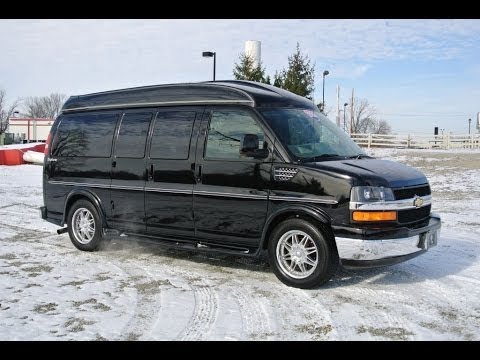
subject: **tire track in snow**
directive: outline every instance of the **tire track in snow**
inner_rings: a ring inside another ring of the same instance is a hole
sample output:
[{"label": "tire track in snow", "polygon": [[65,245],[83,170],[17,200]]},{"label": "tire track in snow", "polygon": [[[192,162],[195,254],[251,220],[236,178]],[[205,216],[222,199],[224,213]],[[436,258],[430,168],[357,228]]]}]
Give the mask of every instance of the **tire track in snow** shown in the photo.
[{"label": "tire track in snow", "polygon": [[[330,339],[332,335],[337,333],[334,319],[331,311],[325,303],[312,295],[316,293],[311,290],[307,290],[296,288],[288,287],[286,292],[282,295],[285,299],[288,295],[289,301],[282,301],[278,307],[278,317],[280,318],[282,314],[294,315],[290,321],[287,317],[284,321],[290,329],[291,325],[290,322],[294,323],[301,319],[305,321],[294,326],[295,331],[304,334],[308,334],[311,340],[326,340]],[[306,340],[300,336],[299,339]]]},{"label": "tire track in snow", "polygon": [[5,208],[16,206],[20,206],[24,204],[20,203],[11,203],[13,204],[9,204],[1,206],[0,205],[0,210],[7,209]]},{"label": "tire track in snow", "polygon": [[193,278],[186,276],[187,281],[194,294],[195,304],[193,313],[184,330],[178,335],[177,340],[205,340],[209,338],[210,333],[216,322],[218,314],[218,295],[216,291],[203,280],[200,278]]},{"label": "tire track in snow", "polygon": [[147,333],[153,326],[156,320],[156,316],[161,307],[160,296],[161,291],[160,286],[162,282],[157,280],[141,267],[131,264],[130,260],[122,259],[112,259],[112,253],[104,252],[108,259],[107,261],[129,276],[129,280],[133,285],[127,284],[123,287],[134,287],[136,290],[136,302],[133,314],[121,332],[120,340],[151,340]]},{"label": "tire track in snow", "polygon": [[270,319],[264,305],[258,300],[253,300],[252,297],[247,296],[245,291],[242,291],[241,287],[237,286],[233,286],[229,290],[238,305],[242,319],[242,328],[247,337],[254,338],[258,336],[262,338],[269,336],[273,333]]},{"label": "tire track in snow", "polygon": [[[329,303],[327,309],[340,312],[337,320],[335,316],[331,317],[335,332],[335,338],[344,339],[348,339],[354,336],[374,340],[408,340],[409,335],[414,335],[415,331],[411,328],[411,322],[397,309],[392,309],[391,304],[387,299],[395,298],[397,303],[402,303],[403,294],[394,289],[387,290],[383,288],[365,281],[362,285],[354,288],[348,288],[340,287],[333,290],[332,295],[336,299],[335,303]],[[354,318],[357,326],[353,328],[350,323]],[[383,275],[379,272],[374,278],[378,278]]]},{"label": "tire track in snow", "polygon": [[[18,240],[27,242],[31,242],[30,240],[34,238],[40,239],[48,237],[54,235],[54,234],[45,231],[35,230],[26,229],[26,228],[9,224],[1,222],[0,223],[0,228],[3,227],[16,231],[18,234],[14,236],[21,235],[23,239],[18,239]],[[9,238],[5,239],[3,240],[8,240]]]}]

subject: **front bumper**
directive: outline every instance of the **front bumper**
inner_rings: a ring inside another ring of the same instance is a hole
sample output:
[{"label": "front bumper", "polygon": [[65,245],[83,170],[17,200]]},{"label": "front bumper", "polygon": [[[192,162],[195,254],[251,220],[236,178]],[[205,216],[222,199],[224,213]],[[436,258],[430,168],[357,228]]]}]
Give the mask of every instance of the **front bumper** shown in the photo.
[{"label": "front bumper", "polygon": [[408,229],[409,228],[390,229],[378,231],[365,230],[363,236],[359,236],[359,229],[353,229],[350,237],[344,227],[340,232],[342,236],[337,236],[338,232],[334,230],[336,235],[335,238],[339,256],[343,265],[349,267],[368,267],[389,265],[405,261],[426,252],[429,248],[436,245],[438,239],[441,226],[441,220],[439,216],[432,213],[427,225],[420,227]]}]

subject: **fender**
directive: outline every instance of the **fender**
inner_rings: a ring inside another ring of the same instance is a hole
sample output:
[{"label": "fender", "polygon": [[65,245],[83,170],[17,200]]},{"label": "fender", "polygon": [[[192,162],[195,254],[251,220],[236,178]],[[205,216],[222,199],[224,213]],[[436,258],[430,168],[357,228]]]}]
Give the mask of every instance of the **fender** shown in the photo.
[{"label": "fender", "polygon": [[288,212],[293,212],[301,214],[305,214],[317,220],[322,223],[329,225],[331,224],[332,218],[323,210],[308,204],[290,204],[286,203],[288,204],[283,205],[277,209],[267,217],[262,233],[259,249],[263,248],[265,241],[269,241],[266,239],[266,235],[271,223],[279,216]]},{"label": "fender", "polygon": [[62,224],[65,224],[68,216],[67,212],[67,208],[69,204],[71,198],[78,195],[85,197],[92,202],[99,212],[100,216],[102,217],[102,221],[105,226],[106,222],[106,214],[101,201],[96,194],[86,189],[75,188],[69,192],[66,198],[63,213]]}]

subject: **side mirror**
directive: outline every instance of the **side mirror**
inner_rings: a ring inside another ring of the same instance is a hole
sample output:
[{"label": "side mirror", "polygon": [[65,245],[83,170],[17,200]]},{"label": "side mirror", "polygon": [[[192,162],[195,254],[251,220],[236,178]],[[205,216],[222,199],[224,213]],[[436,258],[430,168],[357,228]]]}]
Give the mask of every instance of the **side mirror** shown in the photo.
[{"label": "side mirror", "polygon": [[241,139],[240,144],[240,152],[241,154],[245,154],[251,152],[252,152],[259,148],[259,140],[257,135],[255,134],[244,134]]},{"label": "side mirror", "polygon": [[256,159],[264,159],[268,157],[269,153],[268,147],[263,149],[258,149],[254,151],[253,156]]},{"label": "side mirror", "polygon": [[268,149],[259,149],[259,140],[257,134],[244,134],[241,139],[240,144],[240,155],[246,157],[252,157],[257,159],[261,159],[266,158],[269,154]]}]

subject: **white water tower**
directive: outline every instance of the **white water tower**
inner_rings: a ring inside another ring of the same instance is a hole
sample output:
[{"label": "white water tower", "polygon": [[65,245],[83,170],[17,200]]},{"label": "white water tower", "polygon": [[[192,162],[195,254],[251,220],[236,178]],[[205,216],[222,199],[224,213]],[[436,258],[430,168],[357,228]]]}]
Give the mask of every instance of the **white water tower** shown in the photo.
[{"label": "white water tower", "polygon": [[256,40],[249,40],[245,42],[245,55],[251,57],[253,60],[253,65],[254,67],[258,67],[261,61],[261,42]]}]

